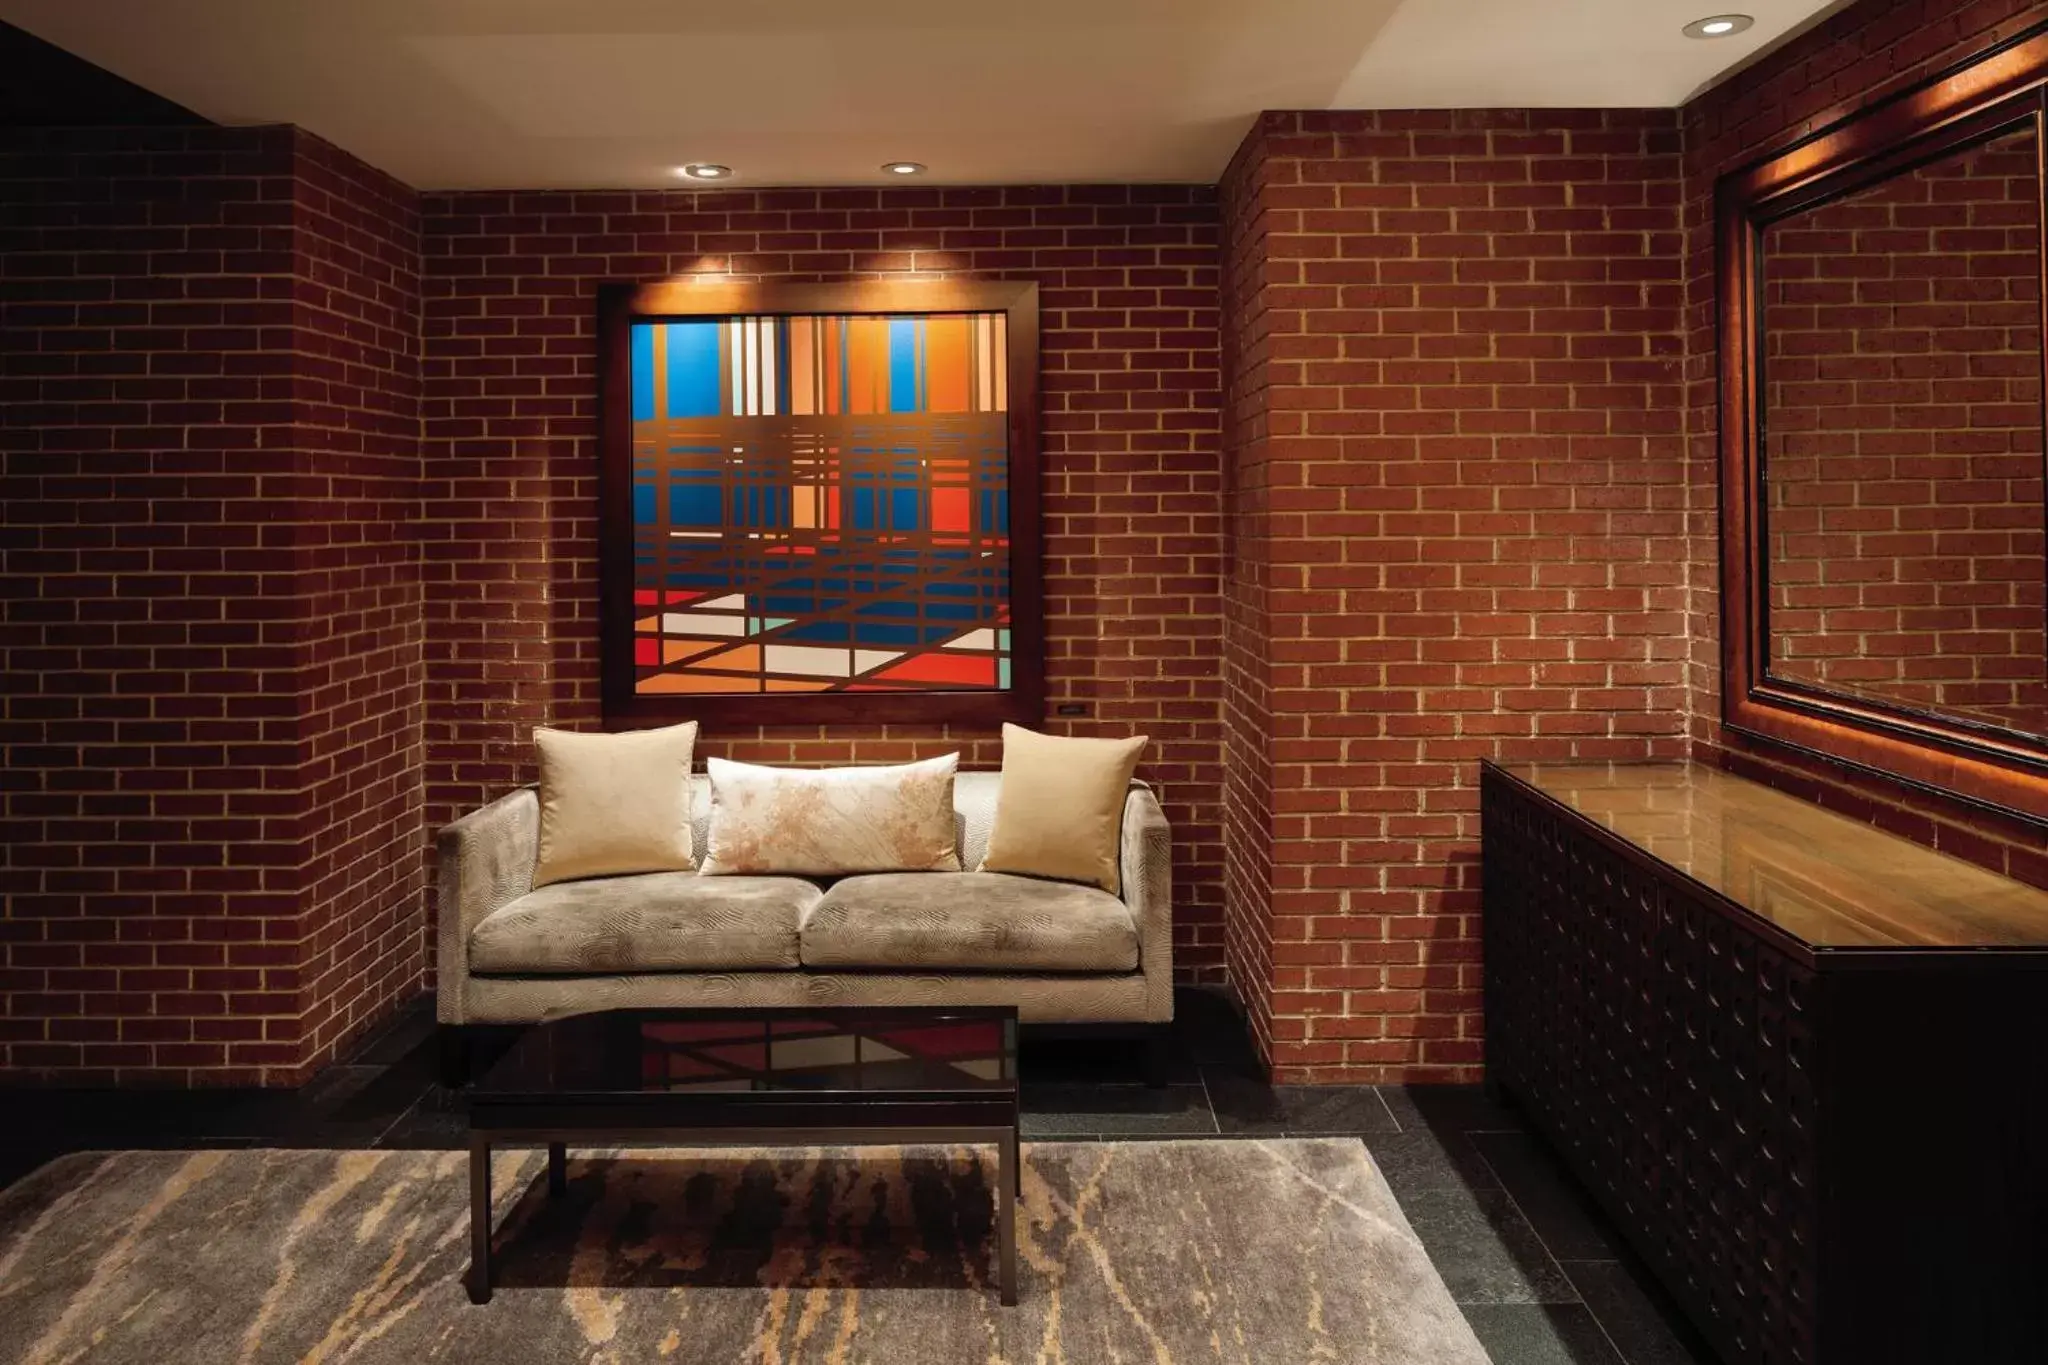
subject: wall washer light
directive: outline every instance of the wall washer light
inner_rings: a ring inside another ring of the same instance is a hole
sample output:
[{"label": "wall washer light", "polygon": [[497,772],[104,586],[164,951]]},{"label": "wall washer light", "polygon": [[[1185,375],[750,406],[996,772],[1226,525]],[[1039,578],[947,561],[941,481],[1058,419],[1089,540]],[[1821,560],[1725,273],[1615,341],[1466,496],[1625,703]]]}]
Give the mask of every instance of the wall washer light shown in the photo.
[{"label": "wall washer light", "polygon": [[904,176],[911,176],[921,174],[927,169],[924,164],[913,161],[892,161],[883,163],[880,170],[890,174]]},{"label": "wall washer light", "polygon": [[1727,37],[1740,33],[1752,27],[1755,21],[1752,16],[1741,14],[1728,14],[1705,17],[1686,24],[1681,31],[1688,37],[1698,39],[1711,39]]},{"label": "wall washer light", "polygon": [[686,178],[705,180],[713,180],[729,178],[733,173],[729,166],[713,163],[691,163],[678,168],[676,173]]}]

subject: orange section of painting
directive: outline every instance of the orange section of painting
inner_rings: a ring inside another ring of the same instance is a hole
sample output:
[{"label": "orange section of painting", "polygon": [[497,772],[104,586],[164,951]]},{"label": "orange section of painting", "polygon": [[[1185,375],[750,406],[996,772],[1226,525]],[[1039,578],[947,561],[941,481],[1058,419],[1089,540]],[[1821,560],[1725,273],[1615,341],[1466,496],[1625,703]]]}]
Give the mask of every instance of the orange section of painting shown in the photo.
[{"label": "orange section of painting", "polygon": [[925,410],[936,413],[966,412],[971,410],[969,363],[969,344],[972,322],[966,315],[930,318],[925,326],[927,391]]},{"label": "orange section of painting", "polygon": [[856,317],[847,320],[848,380],[848,401],[845,411],[854,414],[870,414],[887,410],[888,336],[886,318]]},{"label": "orange section of painting", "polygon": [[728,676],[691,673],[661,673],[639,680],[636,684],[636,693],[644,695],[657,694],[727,693],[759,689],[743,686],[748,680]]},{"label": "orange section of painting", "polygon": [[821,401],[820,412],[834,414],[844,412],[841,378],[843,354],[843,339],[840,319],[827,317],[819,319],[819,350],[823,380],[820,393]]},{"label": "orange section of painting", "polygon": [[1007,314],[998,313],[990,315],[992,336],[992,356],[995,385],[992,409],[998,411],[1008,411]]},{"label": "orange section of painting", "polygon": [[815,358],[814,341],[818,326],[817,317],[792,317],[788,324],[789,346],[789,388],[791,413],[800,415],[817,413],[815,387]]}]

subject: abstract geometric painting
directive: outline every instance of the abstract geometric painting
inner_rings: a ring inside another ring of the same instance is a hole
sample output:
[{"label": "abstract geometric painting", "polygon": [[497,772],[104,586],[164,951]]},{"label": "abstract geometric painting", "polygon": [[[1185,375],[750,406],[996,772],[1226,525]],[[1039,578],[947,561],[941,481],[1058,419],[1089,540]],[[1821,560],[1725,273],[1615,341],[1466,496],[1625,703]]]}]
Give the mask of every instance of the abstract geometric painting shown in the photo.
[{"label": "abstract geometric painting", "polygon": [[1005,309],[938,312],[767,312],[698,316],[634,316],[626,323],[624,376],[630,400],[631,697],[676,700],[778,696],[1006,693],[1016,681],[1017,642],[1013,609],[1011,318]]}]

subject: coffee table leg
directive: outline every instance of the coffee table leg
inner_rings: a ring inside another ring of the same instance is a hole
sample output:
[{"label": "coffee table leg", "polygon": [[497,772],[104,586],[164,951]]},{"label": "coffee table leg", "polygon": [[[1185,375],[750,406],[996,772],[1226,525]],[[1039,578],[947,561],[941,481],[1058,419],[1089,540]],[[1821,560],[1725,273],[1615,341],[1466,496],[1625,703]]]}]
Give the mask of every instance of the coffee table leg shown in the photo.
[{"label": "coffee table leg", "polygon": [[564,1143],[549,1143],[548,1148],[548,1189],[551,1197],[558,1197],[566,1192],[567,1179],[566,1174],[566,1152]]},{"label": "coffee table leg", "polygon": [[472,1260],[467,1288],[472,1304],[487,1304],[492,1296],[490,1277],[491,1208],[490,1189],[491,1150],[488,1140],[472,1135],[470,1154],[471,1215],[472,1223]]},{"label": "coffee table leg", "polygon": [[997,1191],[999,1235],[999,1278],[1000,1302],[1007,1307],[1018,1302],[1016,1263],[1016,1201],[1021,1177],[1017,1134],[1014,1128],[1004,1132],[999,1145],[999,1187]]}]

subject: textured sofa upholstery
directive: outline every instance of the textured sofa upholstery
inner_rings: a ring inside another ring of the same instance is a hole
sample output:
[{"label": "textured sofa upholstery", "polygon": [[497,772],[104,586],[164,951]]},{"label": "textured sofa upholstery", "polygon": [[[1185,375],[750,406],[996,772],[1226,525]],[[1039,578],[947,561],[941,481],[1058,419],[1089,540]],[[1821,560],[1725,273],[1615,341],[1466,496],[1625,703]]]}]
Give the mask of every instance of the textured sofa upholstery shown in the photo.
[{"label": "textured sofa upholstery", "polygon": [[[540,811],[532,789],[515,792],[445,827],[438,838],[438,1019],[448,1025],[522,1023],[602,1009],[635,1006],[1014,1004],[1032,1022],[1164,1024],[1172,1018],[1170,837],[1155,794],[1135,782],[1126,798],[1120,855],[1121,896],[1081,886],[984,873],[896,873],[842,878],[826,886],[803,878],[660,873],[560,883],[533,890]],[[993,773],[960,773],[954,791],[962,865],[976,867],[986,849],[1000,777]],[[697,850],[706,848],[709,784],[699,775],[691,793]]]}]

